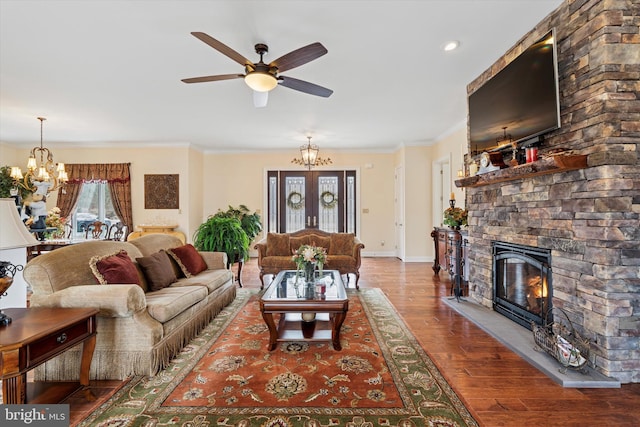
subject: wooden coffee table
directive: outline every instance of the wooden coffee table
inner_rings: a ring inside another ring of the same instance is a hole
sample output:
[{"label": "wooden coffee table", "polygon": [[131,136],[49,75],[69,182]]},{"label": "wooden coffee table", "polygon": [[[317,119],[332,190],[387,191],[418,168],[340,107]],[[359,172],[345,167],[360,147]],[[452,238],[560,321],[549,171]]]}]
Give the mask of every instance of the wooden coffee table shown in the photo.
[{"label": "wooden coffee table", "polygon": [[80,371],[80,387],[89,386],[89,370],[96,342],[96,315],[99,309],[91,308],[54,308],[37,307],[33,308],[15,308],[3,309],[3,312],[14,320],[8,326],[0,326],[0,377],[2,381],[3,403],[8,404],[41,403],[57,403],[68,394],[78,389],[78,383],[49,383],[40,388],[45,392],[37,398],[27,394],[27,372],[76,345],[82,343],[83,347]]},{"label": "wooden coffee table", "polygon": [[[324,279],[327,283],[325,295],[314,293],[314,289],[307,289],[303,278],[298,279],[298,286],[295,282],[296,270],[286,270],[278,273],[263,295],[260,301],[260,310],[269,330],[270,335],[268,349],[275,349],[277,342],[288,341],[330,341],[335,350],[341,350],[339,334],[348,310],[349,300],[339,272],[335,270],[327,270],[323,271]],[[277,326],[273,314],[281,314]],[[303,317],[314,316],[314,321],[304,321]]]}]

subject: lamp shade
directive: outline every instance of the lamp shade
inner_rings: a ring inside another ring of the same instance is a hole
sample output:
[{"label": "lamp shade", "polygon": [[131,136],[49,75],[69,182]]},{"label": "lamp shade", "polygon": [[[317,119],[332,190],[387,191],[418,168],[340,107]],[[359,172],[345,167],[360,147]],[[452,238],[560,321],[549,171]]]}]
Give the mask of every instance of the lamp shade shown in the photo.
[{"label": "lamp shade", "polygon": [[0,198],[0,250],[19,248],[38,245],[38,241],[34,237],[27,229],[19,217],[14,198]]}]

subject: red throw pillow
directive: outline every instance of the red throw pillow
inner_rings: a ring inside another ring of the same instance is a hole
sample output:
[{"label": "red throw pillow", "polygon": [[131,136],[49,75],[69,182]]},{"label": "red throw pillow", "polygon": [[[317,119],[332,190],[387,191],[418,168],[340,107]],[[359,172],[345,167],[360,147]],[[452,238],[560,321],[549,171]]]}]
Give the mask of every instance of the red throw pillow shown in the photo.
[{"label": "red throw pillow", "polygon": [[115,254],[100,257],[99,255],[90,259],[90,266],[94,275],[100,284],[135,284],[140,285],[140,280],[137,269],[135,265],[128,255],[126,251],[122,250]]},{"label": "red throw pillow", "polygon": [[190,244],[185,245],[167,250],[167,253],[175,260],[186,277],[191,277],[192,275],[196,275],[203,271],[205,271],[208,267],[200,253],[196,250],[194,246]]},{"label": "red throw pillow", "polygon": [[166,287],[177,280],[174,270],[171,264],[171,260],[167,254],[163,251],[159,251],[147,257],[135,258],[144,273],[150,291],[156,291]]}]

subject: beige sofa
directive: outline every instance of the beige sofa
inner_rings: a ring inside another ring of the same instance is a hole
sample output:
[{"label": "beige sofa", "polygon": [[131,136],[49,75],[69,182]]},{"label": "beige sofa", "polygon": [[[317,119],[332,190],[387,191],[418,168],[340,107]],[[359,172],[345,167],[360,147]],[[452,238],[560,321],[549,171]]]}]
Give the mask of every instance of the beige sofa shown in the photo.
[{"label": "beige sofa", "polygon": [[[150,234],[129,242],[103,241],[92,241],[75,244],[41,255],[28,262],[24,270],[24,278],[32,287],[31,307],[95,307],[100,309],[97,319],[97,341],[90,371],[90,379],[122,379],[134,375],[154,375],[171,361],[189,341],[211,321],[221,309],[234,300],[236,291],[231,272],[226,266],[226,254],[217,252],[202,252],[199,261],[204,271],[186,278],[177,262],[171,261],[173,270],[179,279],[165,288],[149,291],[138,263],[134,263],[141,279],[141,284],[99,284],[89,263],[93,256],[106,256],[124,249],[131,260],[149,256],[160,251],[179,247],[183,244],[177,237],[161,234]],[[62,381],[78,379],[81,350],[79,346],[36,368],[36,380]]]},{"label": "beige sofa", "polygon": [[365,246],[353,233],[330,233],[315,229],[304,229],[290,233],[268,233],[266,237],[257,243],[254,247],[258,252],[258,263],[262,285],[264,288],[264,275],[275,274],[283,270],[294,270],[298,267],[292,259],[293,252],[303,245],[312,245],[322,247],[327,250],[327,262],[324,267],[325,269],[338,270],[341,275],[347,275],[347,281],[350,274],[355,275],[355,287],[359,289],[358,283],[360,275],[359,270],[361,263],[361,251]]}]

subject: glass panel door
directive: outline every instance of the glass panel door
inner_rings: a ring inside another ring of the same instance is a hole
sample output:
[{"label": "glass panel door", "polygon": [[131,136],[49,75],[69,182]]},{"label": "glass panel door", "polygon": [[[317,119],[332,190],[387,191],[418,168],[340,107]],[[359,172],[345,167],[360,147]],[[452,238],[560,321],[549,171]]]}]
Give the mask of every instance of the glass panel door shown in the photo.
[{"label": "glass panel door", "polygon": [[[282,182],[283,187],[282,195],[286,197],[281,203],[283,215],[282,219],[284,227],[280,229],[288,233],[303,229],[311,224],[310,215],[307,211],[307,205],[309,201],[307,197],[307,176],[284,176]],[[305,219],[308,220],[305,226]]]},{"label": "glass panel door", "polygon": [[[270,171],[268,175],[269,202],[268,211],[269,231],[275,232],[273,225],[279,223],[278,232],[292,232],[306,228],[315,228],[328,232],[355,232],[355,171],[316,171],[282,172]],[[354,218],[345,218],[345,211]],[[349,230],[344,230],[347,223]]]},{"label": "glass panel door", "polygon": [[313,179],[317,203],[317,207],[312,214],[312,226],[321,230],[328,232],[338,232],[342,230],[342,219],[341,211],[344,211],[344,203],[341,196],[343,192],[341,188],[342,176],[338,175],[334,172],[319,172],[314,174]]}]

